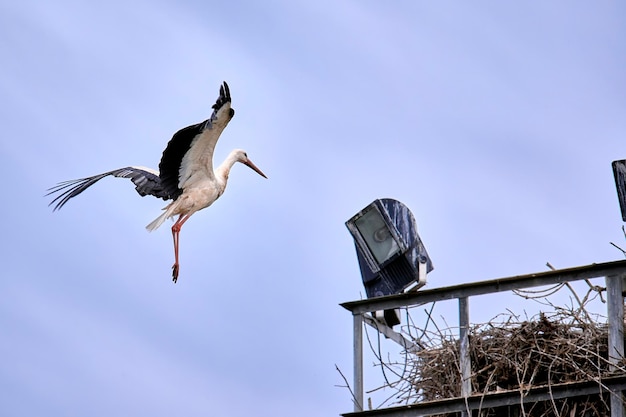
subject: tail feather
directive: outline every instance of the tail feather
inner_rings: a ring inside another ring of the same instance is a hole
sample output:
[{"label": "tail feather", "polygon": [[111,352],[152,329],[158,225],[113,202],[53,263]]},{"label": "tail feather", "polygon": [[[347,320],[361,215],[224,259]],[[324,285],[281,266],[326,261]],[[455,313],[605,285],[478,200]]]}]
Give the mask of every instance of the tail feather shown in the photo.
[{"label": "tail feather", "polygon": [[164,208],[165,211],[159,216],[149,224],[145,227],[150,233],[160,227],[166,220],[174,215],[173,213],[175,209],[173,202]]}]

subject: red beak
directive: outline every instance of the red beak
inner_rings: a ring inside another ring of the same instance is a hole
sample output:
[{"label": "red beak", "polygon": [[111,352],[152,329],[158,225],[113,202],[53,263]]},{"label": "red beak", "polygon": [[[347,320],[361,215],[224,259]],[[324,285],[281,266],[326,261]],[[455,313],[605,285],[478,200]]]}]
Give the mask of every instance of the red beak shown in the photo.
[{"label": "red beak", "polygon": [[265,178],[267,178],[267,176],[255,165],[249,159],[243,163],[255,171],[260,175]]}]

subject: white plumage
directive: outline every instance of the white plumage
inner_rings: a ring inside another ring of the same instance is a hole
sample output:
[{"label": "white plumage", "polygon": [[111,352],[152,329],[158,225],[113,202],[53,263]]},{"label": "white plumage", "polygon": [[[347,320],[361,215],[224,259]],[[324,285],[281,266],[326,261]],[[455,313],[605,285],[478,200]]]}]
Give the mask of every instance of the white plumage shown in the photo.
[{"label": "white plumage", "polygon": [[59,193],[50,204],[56,204],[53,210],[58,210],[72,198],[78,195],[101,179],[109,175],[132,179],[140,196],[150,195],[172,201],[156,219],[145,227],[150,231],[156,230],[166,219],[179,215],[172,228],[175,256],[175,262],[172,268],[174,282],[178,280],[179,268],[179,234],[182,226],[193,213],[209,206],[222,195],[226,187],[230,170],[236,162],[245,164],[267,179],[266,175],[250,161],[245,151],[238,149],[233,150],[217,169],[213,170],[213,155],[215,146],[221,134],[234,115],[234,110],[231,106],[231,98],[228,85],[224,82],[220,89],[220,95],[213,106],[213,112],[210,118],[200,123],[182,129],[175,133],[163,153],[158,172],[152,169],[143,167],[126,167],[90,177],[62,182],[51,188],[47,195]]}]

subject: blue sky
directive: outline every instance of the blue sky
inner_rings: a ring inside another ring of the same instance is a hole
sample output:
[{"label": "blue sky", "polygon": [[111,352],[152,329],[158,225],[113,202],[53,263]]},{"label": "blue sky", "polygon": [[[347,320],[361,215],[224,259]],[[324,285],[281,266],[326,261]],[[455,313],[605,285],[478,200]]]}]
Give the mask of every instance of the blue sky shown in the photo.
[{"label": "blue sky", "polygon": [[[4,236],[0,307],[0,410],[3,415],[39,416],[172,415],[335,415],[353,408],[335,364],[351,375],[351,317],[337,303],[361,298],[362,290],[353,243],[343,222],[376,198],[394,197],[411,208],[436,269],[429,276],[429,288],[545,270],[546,261],[560,268],[619,259],[623,256],[608,241],[623,242],[620,213],[609,163],[626,157],[626,8],[621,2],[531,1],[522,3],[400,1],[387,4],[371,1],[266,2],[114,1],[99,5],[76,1],[26,1],[0,3],[2,159]],[[129,181],[107,178],[54,214],[42,196],[54,183],[130,165],[157,167],[163,148],[176,130],[208,118],[222,80],[229,82],[236,114],[215,149],[218,164],[232,148],[243,148],[270,179],[266,180],[241,165],[232,170],[227,191],[215,205],[193,216],[181,232],[181,272],[178,284],[171,283],[172,243],[168,224],[150,235],[144,228],[163,208],[163,201],[138,197]],[[471,304],[473,317],[491,317],[500,311],[497,305]]]}]

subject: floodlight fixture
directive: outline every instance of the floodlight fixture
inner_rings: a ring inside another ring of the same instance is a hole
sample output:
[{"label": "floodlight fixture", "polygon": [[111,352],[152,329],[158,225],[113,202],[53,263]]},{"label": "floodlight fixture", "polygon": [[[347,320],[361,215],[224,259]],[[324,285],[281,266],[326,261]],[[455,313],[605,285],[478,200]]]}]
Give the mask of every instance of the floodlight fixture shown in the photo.
[{"label": "floodlight fixture", "polygon": [[622,218],[625,223],[626,221],[626,160],[612,161],[612,166],[617,190],[618,198],[620,206]]},{"label": "floodlight fixture", "polygon": [[380,200],[376,200],[356,215],[346,223],[363,255],[371,271],[378,272],[385,266],[406,251],[406,242],[402,238],[396,226]]},{"label": "floodlight fixture", "polygon": [[[417,232],[417,227],[415,219],[409,209],[399,201],[391,199],[377,199],[347,221],[346,225],[354,239],[363,282],[368,298],[389,295],[418,289],[426,284],[426,274],[433,269],[433,265],[423,244]],[[385,312],[386,318],[389,312]]]}]

